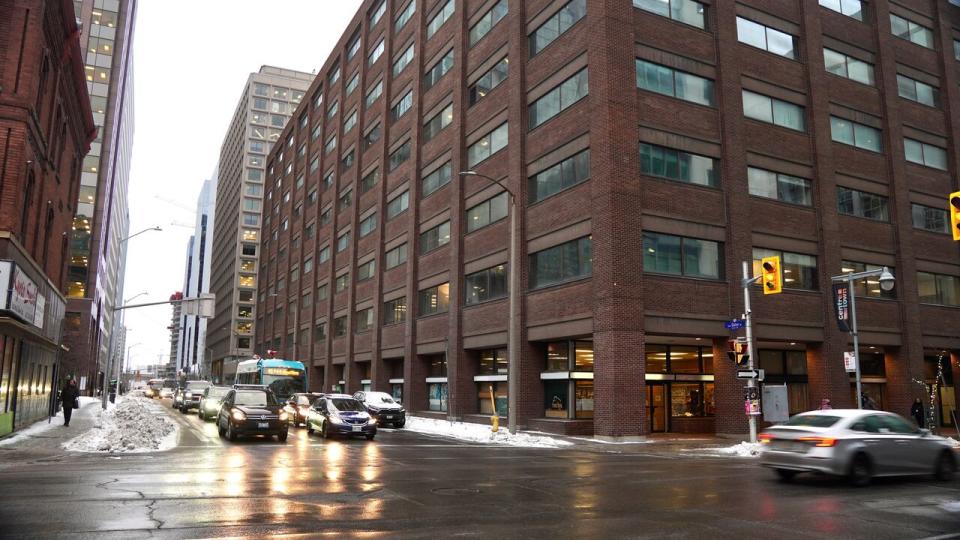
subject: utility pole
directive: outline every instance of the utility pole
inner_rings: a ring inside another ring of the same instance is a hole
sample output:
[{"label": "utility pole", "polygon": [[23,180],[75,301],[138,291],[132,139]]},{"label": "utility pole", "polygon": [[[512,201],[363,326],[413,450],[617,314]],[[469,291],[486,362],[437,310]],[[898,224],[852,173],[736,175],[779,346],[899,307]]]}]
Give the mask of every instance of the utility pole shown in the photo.
[{"label": "utility pole", "polygon": [[[760,276],[753,278],[750,275],[750,264],[746,261],[742,261],[742,270],[743,274],[742,285],[744,297],[744,315],[746,332],[748,359],[748,369],[752,372],[755,368],[755,357],[752,322],[752,315],[750,299],[750,288],[754,282],[761,278]],[[757,442],[757,426],[756,415],[752,414],[748,414],[748,418],[750,434],[750,440],[753,444]],[[757,381],[754,377],[747,379],[747,394],[752,394],[751,388],[757,388]],[[745,411],[749,413],[752,411]]]}]

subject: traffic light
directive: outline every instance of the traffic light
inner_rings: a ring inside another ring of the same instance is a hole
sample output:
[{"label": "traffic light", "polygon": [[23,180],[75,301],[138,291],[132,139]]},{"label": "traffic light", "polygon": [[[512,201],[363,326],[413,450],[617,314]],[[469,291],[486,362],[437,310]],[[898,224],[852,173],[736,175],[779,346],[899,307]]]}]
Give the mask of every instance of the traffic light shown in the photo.
[{"label": "traffic light", "polygon": [[782,276],[780,260],[780,256],[763,257],[761,264],[761,280],[764,294],[776,294],[782,292]]},{"label": "traffic light", "polygon": [[960,241],[960,191],[951,193],[949,196],[950,218],[951,228],[953,239],[956,241]]},{"label": "traffic light", "polygon": [[749,359],[748,349],[746,344],[738,342],[735,338],[728,341],[728,349],[727,354],[729,359],[739,365],[746,363]]}]

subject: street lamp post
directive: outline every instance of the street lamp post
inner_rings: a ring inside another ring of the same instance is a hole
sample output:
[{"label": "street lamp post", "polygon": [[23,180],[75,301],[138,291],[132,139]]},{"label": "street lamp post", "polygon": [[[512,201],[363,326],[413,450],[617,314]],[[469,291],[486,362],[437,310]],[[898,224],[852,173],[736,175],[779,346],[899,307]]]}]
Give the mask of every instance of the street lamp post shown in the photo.
[{"label": "street lamp post", "polygon": [[[508,193],[510,198],[509,245],[508,256],[509,280],[508,353],[508,429],[511,434],[515,434],[517,430],[517,403],[519,391],[519,356],[520,352],[519,333],[514,329],[519,317],[520,291],[521,287],[519,281],[520,275],[516,242],[517,230],[516,224],[518,211],[517,198],[514,192],[500,181],[472,170],[459,172],[461,177],[474,176],[481,177],[498,186]],[[496,401],[491,404],[496,414]]]},{"label": "street lamp post", "polygon": [[883,291],[891,291],[895,285],[895,277],[885,265],[882,269],[871,270],[860,272],[853,272],[831,277],[831,282],[845,282],[847,287],[850,305],[850,318],[851,322],[850,331],[853,338],[855,370],[857,408],[861,410],[863,405],[862,396],[861,371],[859,359],[859,341],[857,324],[855,295],[853,284],[856,280],[879,276],[879,283]]}]

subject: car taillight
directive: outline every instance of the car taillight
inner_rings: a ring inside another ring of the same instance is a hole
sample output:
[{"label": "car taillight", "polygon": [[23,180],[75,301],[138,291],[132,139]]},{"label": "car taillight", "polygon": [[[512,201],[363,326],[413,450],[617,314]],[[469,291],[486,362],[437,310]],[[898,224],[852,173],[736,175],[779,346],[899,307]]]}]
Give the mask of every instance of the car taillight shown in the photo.
[{"label": "car taillight", "polygon": [[836,445],[837,439],[833,438],[825,437],[810,436],[808,437],[801,437],[797,440],[805,442],[813,442],[815,447],[832,447]]},{"label": "car taillight", "polygon": [[762,444],[769,444],[774,438],[771,434],[765,433],[761,433],[758,437],[759,442]]}]

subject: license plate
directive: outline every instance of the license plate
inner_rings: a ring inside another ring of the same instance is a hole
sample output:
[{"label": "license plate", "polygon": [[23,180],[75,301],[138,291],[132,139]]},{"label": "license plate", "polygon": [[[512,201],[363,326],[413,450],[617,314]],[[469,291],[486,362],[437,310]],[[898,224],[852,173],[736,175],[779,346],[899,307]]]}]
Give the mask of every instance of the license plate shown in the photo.
[{"label": "license plate", "polygon": [[362,428],[362,426],[358,425],[353,425],[352,427],[352,431],[355,432],[361,432]]},{"label": "license plate", "polygon": [[389,420],[389,419],[393,419],[395,417],[392,415],[386,415],[385,418]]},{"label": "license plate", "polygon": [[269,428],[269,422],[260,422],[257,424],[258,428],[259,429],[265,429]]}]

